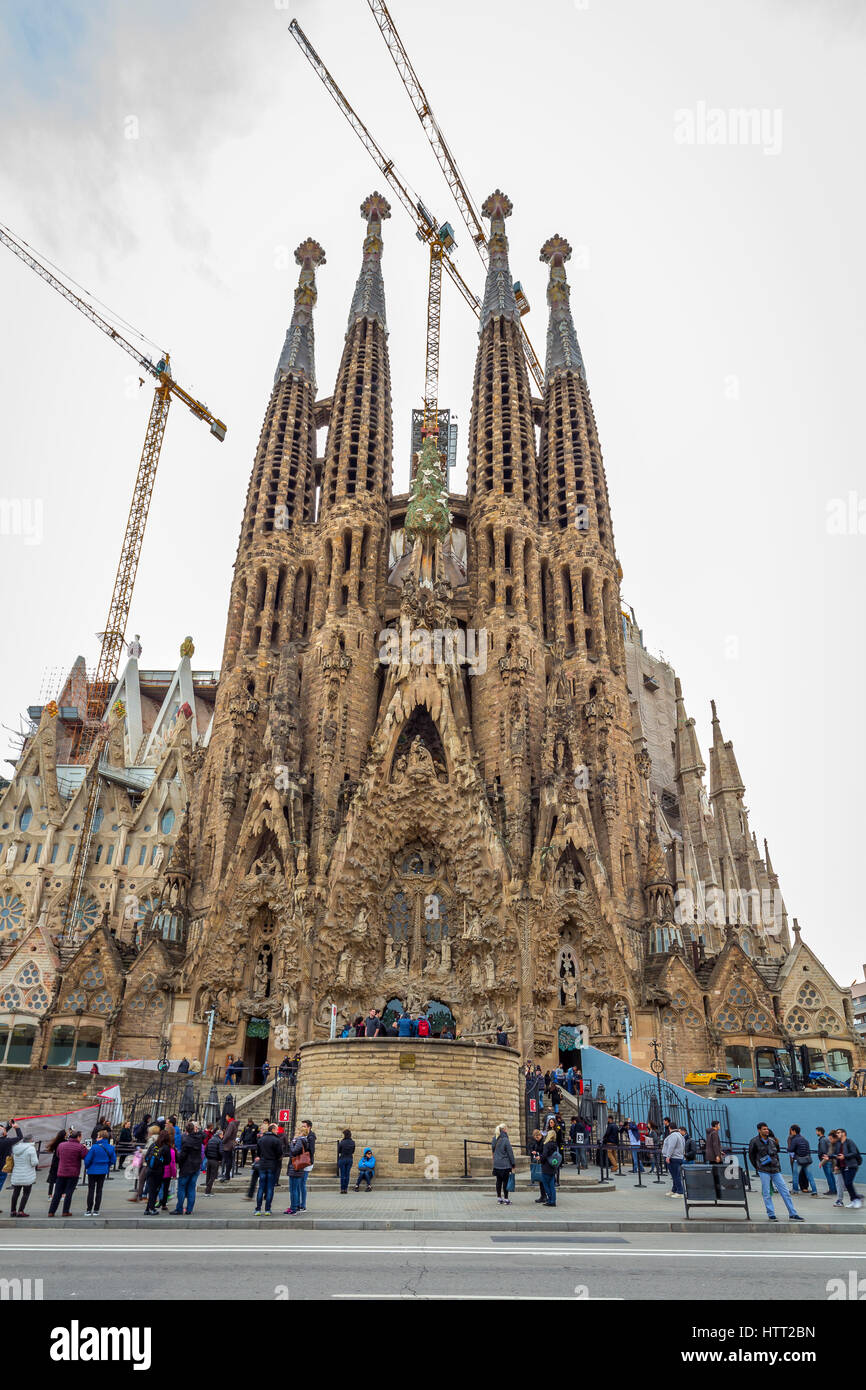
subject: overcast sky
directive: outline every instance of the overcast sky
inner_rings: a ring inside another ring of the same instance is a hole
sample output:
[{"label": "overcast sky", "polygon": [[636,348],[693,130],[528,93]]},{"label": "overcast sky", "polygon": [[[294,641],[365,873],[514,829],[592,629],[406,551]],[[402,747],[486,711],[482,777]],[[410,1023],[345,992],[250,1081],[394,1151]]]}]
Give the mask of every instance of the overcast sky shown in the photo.
[{"label": "overcast sky", "polygon": [[[555,231],[572,241],[572,301],[604,452],[624,588],[650,646],[675,664],[708,758],[710,697],[716,697],[725,738],[733,738],[759,843],[766,834],[789,912],[843,985],[862,977],[866,938],[856,879],[863,853],[863,593],[866,495],[862,433],[864,359],[863,152],[866,12],[858,0],[661,0],[392,2],[391,10],[478,204],[497,185],[512,197],[511,264],[534,308],[525,323],[540,354],[547,326],[539,246]],[[482,273],[365,0],[186,0],[156,9],[121,0],[5,0],[0,17],[0,107],[6,138],[0,181],[0,219],[171,353],[175,375],[228,423],[222,446],[177,402],[171,411],[129,625],[142,636],[144,666],[174,667],[185,634],[195,637],[197,667],[217,667],[248,473],[291,307],[296,244],[311,234],[326,247],[316,318],[319,395],[331,394],[364,232],[358,205],[383,181],[286,31],[294,13],[380,143],[437,216],[454,222],[463,274],[480,289]],[[18,528],[8,505],[0,537],[0,591],[4,596],[0,720],[11,727],[79,652],[95,661],[152,395],[124,354],[0,247],[1,500],[27,502]],[[422,398],[427,255],[397,202],[385,234],[398,489],[407,479],[410,411]],[[445,282],[440,400],[460,415],[459,487],[463,485],[476,329],[471,313]],[[730,114],[743,107],[758,113],[747,130]]]}]

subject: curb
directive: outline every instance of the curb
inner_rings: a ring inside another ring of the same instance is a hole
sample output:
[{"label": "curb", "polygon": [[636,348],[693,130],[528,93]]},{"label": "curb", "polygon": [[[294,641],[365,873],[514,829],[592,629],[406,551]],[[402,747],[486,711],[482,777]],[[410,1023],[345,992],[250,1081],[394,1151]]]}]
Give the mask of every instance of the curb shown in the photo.
[{"label": "curb", "polygon": [[[518,1232],[541,1236],[545,1232],[639,1233],[648,1235],[691,1232],[700,1233],[743,1234],[760,1238],[766,1233],[768,1223],[761,1221],[706,1220],[653,1221],[525,1220],[515,1219],[489,1220],[371,1218],[367,1219],[314,1218],[288,1219],[278,1216],[265,1221],[242,1217],[221,1219],[180,1217],[160,1224],[157,1229],[241,1230],[386,1231],[396,1230],[484,1232]],[[155,1224],[142,1218],[104,1219],[73,1217],[71,1228],[53,1218],[49,1228],[47,1218],[34,1218],[27,1223],[30,1230],[150,1230]],[[777,1222],[772,1234],[788,1233],[794,1239],[796,1231],[812,1235],[854,1234],[860,1236],[866,1235],[866,1221],[855,1227],[806,1221],[802,1223]],[[12,1217],[0,1218],[0,1229],[12,1229]]]}]

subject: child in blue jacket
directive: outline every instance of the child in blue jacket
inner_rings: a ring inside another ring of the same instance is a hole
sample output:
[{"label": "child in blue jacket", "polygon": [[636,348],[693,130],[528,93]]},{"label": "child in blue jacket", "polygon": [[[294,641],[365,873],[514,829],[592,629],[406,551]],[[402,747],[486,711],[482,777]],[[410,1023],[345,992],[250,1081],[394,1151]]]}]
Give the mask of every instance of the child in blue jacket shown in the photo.
[{"label": "child in blue jacket", "polygon": [[372,1180],[374,1174],[376,1162],[372,1149],[366,1147],[358,1164],[358,1179],[355,1190],[358,1191],[362,1181],[366,1181],[366,1190],[370,1192]]}]

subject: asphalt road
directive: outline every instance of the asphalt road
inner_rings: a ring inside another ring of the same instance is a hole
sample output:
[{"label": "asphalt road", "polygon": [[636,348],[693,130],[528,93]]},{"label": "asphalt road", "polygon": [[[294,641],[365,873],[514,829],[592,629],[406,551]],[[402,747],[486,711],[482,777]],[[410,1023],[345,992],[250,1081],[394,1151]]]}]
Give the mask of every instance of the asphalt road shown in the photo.
[{"label": "asphalt road", "polygon": [[465,1233],[268,1231],[263,1223],[262,1230],[208,1234],[162,1228],[152,1232],[68,1231],[4,1231],[0,1255],[0,1278],[41,1279],[44,1300],[155,1300],[198,1299],[299,1300],[462,1299],[671,1300],[684,1299],[772,1301],[795,1299],[827,1301],[829,1279],[866,1279],[866,1240],[857,1236],[803,1236],[796,1241],[767,1235],[757,1247],[754,1237],[698,1235]]}]

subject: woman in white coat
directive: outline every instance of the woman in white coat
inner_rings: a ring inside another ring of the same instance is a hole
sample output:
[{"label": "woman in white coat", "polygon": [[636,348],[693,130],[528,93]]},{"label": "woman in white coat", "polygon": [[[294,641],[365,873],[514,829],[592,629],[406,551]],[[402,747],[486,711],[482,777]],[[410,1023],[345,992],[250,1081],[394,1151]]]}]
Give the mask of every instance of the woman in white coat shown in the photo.
[{"label": "woman in white coat", "polygon": [[31,1135],[27,1134],[12,1148],[13,1166],[10,1183],[12,1193],[10,1215],[14,1217],[28,1217],[25,1208],[37,1176],[38,1155]]}]

